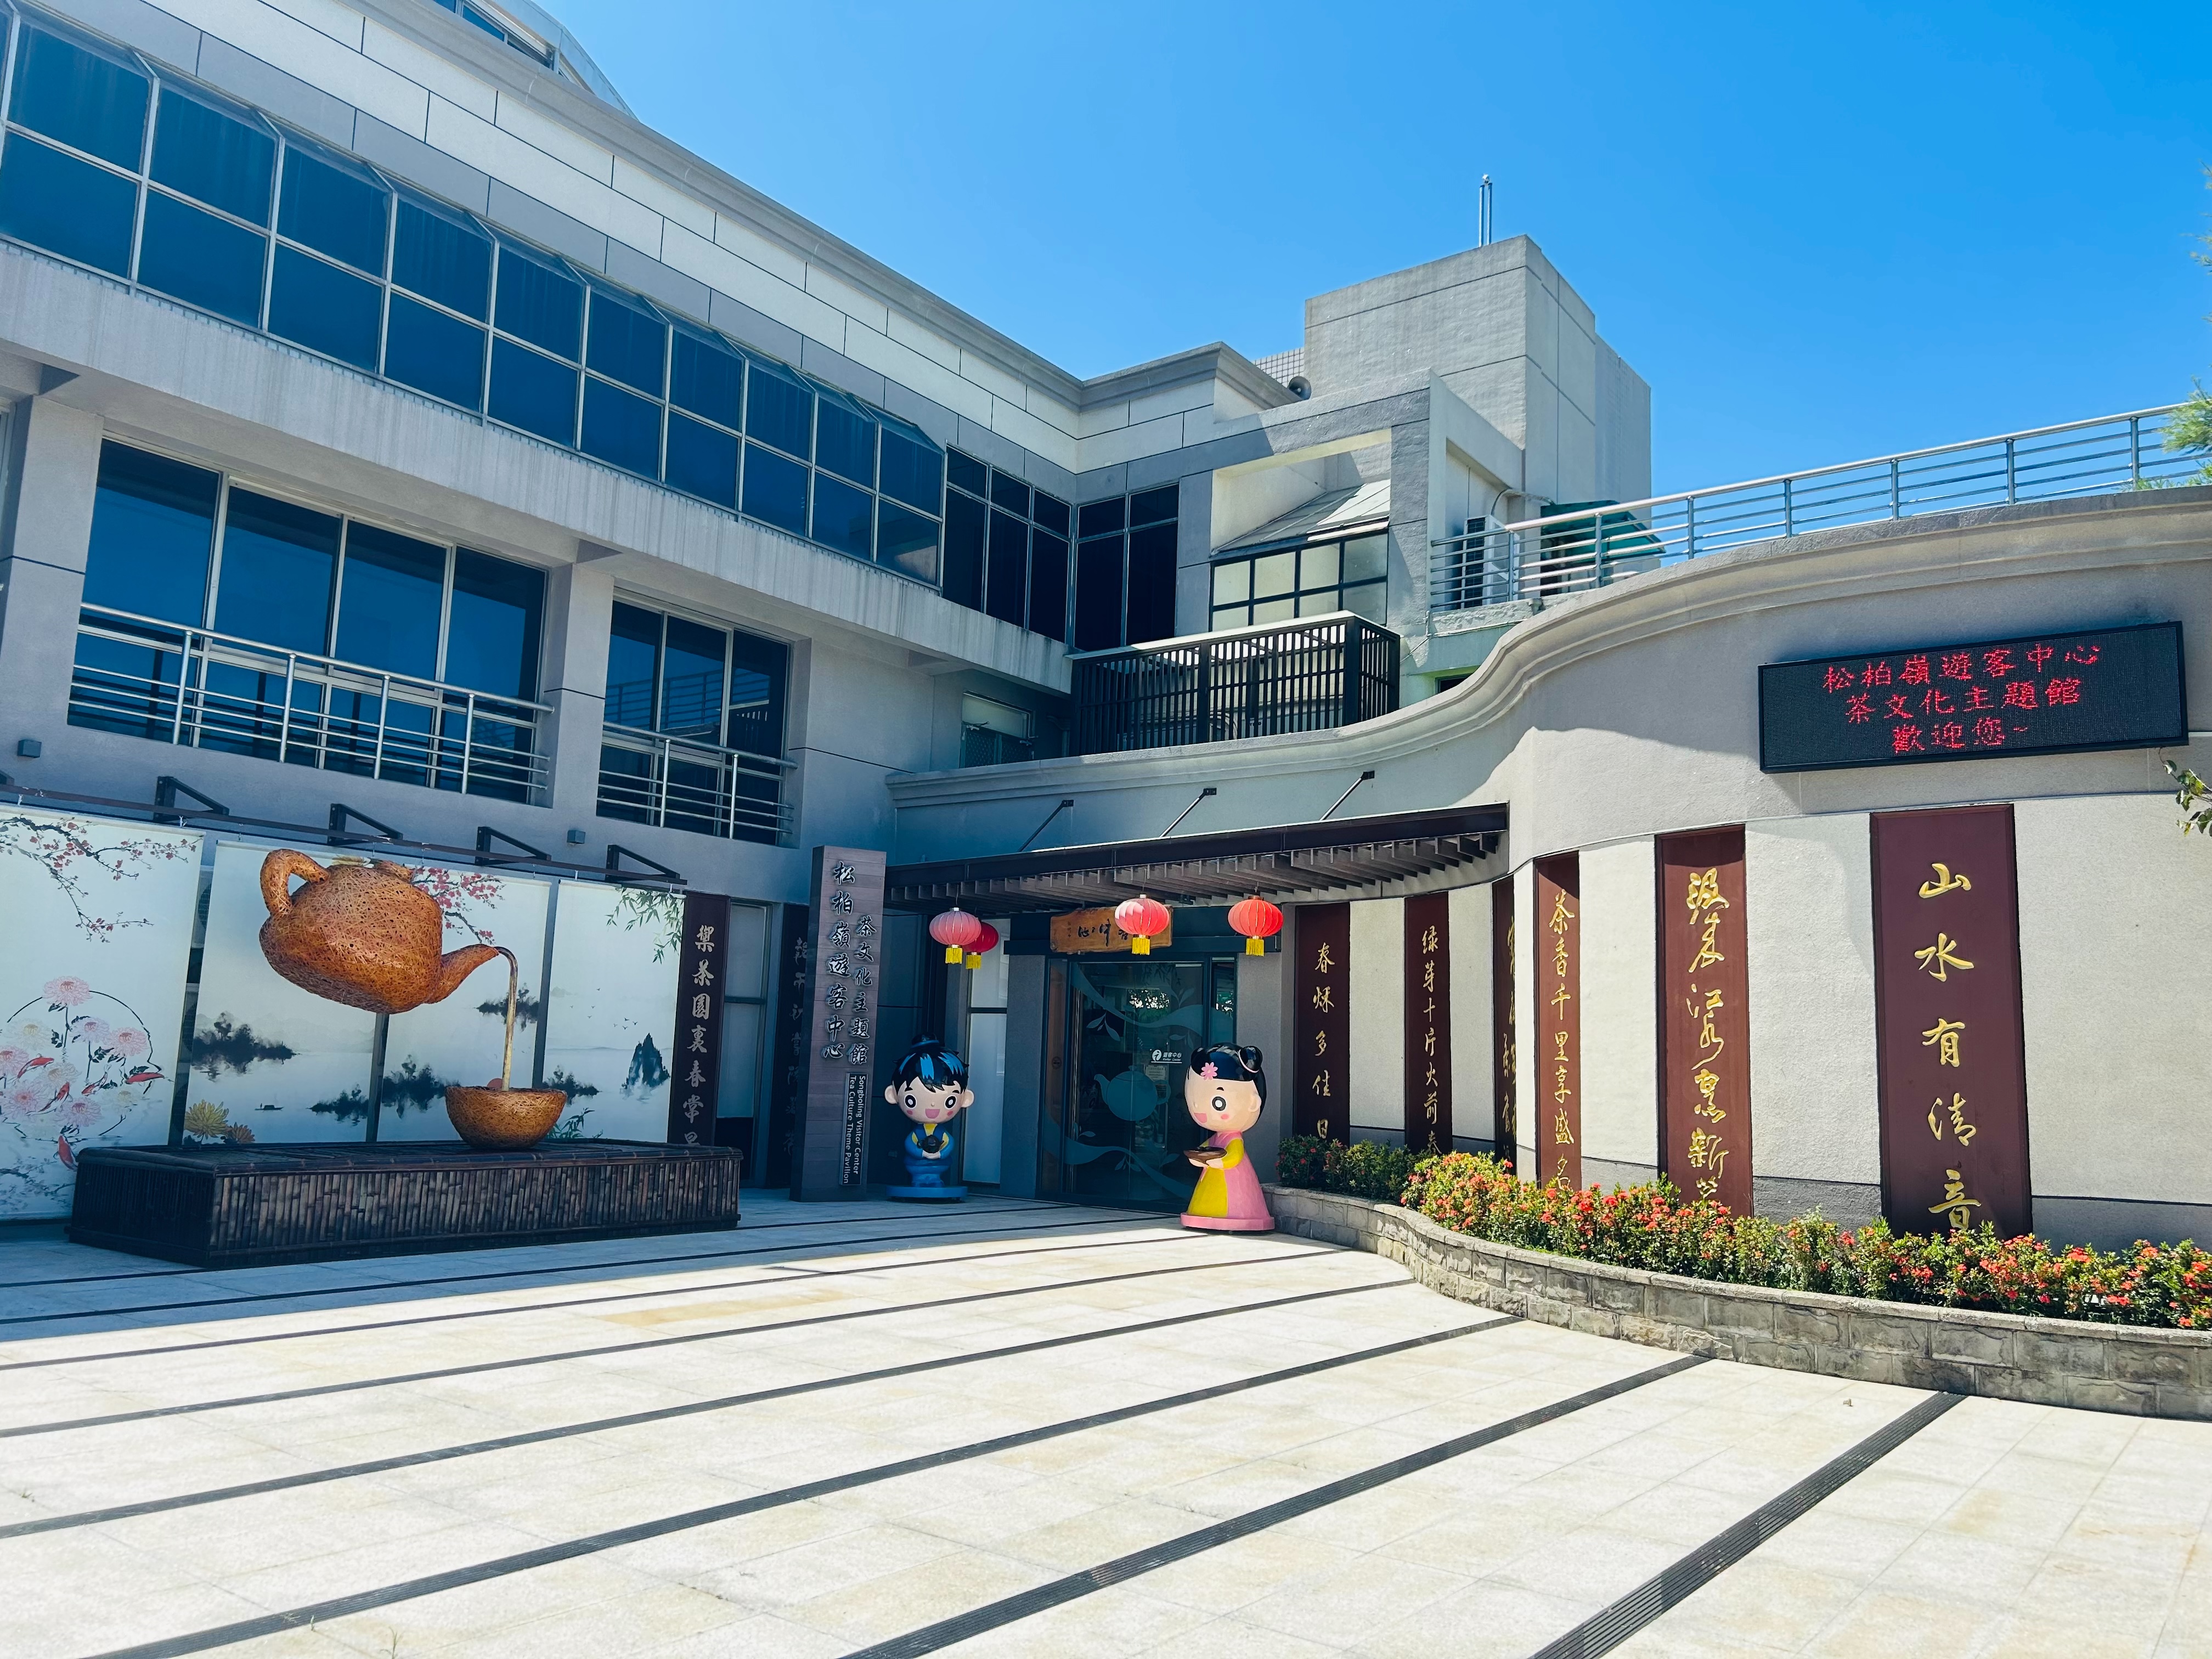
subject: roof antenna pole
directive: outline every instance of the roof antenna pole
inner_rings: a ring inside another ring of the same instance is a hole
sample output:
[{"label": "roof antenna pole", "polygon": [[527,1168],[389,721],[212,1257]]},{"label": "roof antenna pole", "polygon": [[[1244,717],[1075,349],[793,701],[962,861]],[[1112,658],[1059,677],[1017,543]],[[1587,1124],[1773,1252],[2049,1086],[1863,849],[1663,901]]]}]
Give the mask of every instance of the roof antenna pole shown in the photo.
[{"label": "roof antenna pole", "polygon": [[1486,173],[1482,176],[1479,193],[1478,218],[1478,246],[1489,246],[1493,240],[1494,232],[1493,212],[1493,185],[1491,175]]}]

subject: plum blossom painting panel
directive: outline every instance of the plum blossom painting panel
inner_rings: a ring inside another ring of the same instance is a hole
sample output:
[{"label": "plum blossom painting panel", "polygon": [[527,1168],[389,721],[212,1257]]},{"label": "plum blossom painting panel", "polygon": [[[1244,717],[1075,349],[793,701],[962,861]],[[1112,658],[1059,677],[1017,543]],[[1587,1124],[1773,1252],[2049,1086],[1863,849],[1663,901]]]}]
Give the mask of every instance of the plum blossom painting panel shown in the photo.
[{"label": "plum blossom painting panel", "polygon": [[[387,1027],[377,1129],[379,1142],[458,1139],[444,1106],[444,1088],[450,1084],[483,1085],[498,1076],[502,1054],[508,975],[504,959],[478,967],[449,997],[391,1017]],[[521,1085],[532,1084],[538,1022],[543,1017],[541,981],[551,884],[483,869],[425,866],[414,868],[414,883],[436,900],[446,921],[441,948],[449,951],[477,943],[502,946],[515,952],[520,970],[514,1078]]]},{"label": "plum blossom painting panel", "polygon": [[570,1107],[554,1133],[555,1136],[665,1141],[667,1137],[669,1080],[676,1035],[676,995],[683,901],[679,895],[606,885],[562,883],[558,890],[543,1085],[568,1091]]},{"label": "plum blossom painting panel", "polygon": [[262,953],[258,935],[267,915],[258,878],[268,845],[224,842],[216,849],[207,911],[196,1021],[183,1058],[190,1071],[184,1129],[187,1144],[345,1142],[364,1140],[368,1130],[375,1015],[316,996],[277,975]]},{"label": "plum blossom painting panel", "polygon": [[59,1217],[70,1212],[77,1153],[87,1146],[161,1144],[168,1138],[181,1020],[199,883],[203,838],[198,833],[86,818],[24,806],[0,806],[0,1220]]}]

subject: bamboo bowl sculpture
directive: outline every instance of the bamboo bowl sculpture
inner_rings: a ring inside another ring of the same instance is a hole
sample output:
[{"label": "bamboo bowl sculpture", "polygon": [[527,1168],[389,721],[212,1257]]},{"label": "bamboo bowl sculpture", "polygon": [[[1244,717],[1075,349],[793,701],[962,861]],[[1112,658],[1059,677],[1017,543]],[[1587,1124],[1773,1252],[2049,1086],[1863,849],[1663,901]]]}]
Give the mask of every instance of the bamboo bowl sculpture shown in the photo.
[{"label": "bamboo bowl sculpture", "polygon": [[449,1085],[445,1091],[447,1110],[455,1130],[467,1144],[481,1150],[523,1150],[537,1144],[554,1127],[567,1103],[567,1094],[559,1089],[510,1088],[520,967],[513,951],[501,945],[494,949],[509,963],[509,978],[502,1066],[500,1077],[485,1086]]}]

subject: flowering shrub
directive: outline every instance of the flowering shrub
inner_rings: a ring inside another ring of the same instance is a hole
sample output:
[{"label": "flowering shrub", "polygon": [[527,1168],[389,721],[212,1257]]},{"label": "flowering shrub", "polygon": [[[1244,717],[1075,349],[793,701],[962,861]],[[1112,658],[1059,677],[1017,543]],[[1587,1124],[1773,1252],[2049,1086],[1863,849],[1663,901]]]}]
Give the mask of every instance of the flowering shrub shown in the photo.
[{"label": "flowering shrub", "polygon": [[1346,1143],[1316,1137],[1294,1135],[1283,1139],[1278,1155],[1278,1179],[1285,1185],[1310,1187],[1389,1202],[1399,1202],[1420,1159],[1404,1148],[1377,1142]]},{"label": "flowering shrub", "polygon": [[1352,1169],[1363,1170],[1369,1183],[1393,1159],[1409,1165],[1398,1200],[1449,1229],[1510,1245],[1692,1278],[1901,1302],[2113,1323],[2212,1330],[2212,1255],[2187,1242],[2170,1246],[2141,1242],[2119,1253],[2055,1245],[2030,1235],[2004,1239],[1988,1225],[1934,1236],[1893,1232],[1882,1219],[1848,1231],[1816,1213],[1783,1221],[1738,1214],[1711,1200],[1685,1200],[1666,1180],[1606,1191],[1523,1182],[1497,1158],[1460,1153],[1414,1159],[1396,1147],[1329,1146],[1297,1137],[1284,1142],[1283,1182],[1353,1193]]}]

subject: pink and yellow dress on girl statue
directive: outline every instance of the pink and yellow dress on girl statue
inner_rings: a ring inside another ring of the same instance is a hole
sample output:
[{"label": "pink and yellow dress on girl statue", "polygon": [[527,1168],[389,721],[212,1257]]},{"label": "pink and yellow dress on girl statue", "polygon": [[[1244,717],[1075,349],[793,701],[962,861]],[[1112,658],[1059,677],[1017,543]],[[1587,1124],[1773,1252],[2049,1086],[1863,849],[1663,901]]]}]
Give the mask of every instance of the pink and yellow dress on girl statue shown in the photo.
[{"label": "pink and yellow dress on girl statue", "polygon": [[1185,1104],[1196,1124],[1210,1133],[1206,1140],[1184,1155],[1200,1170],[1197,1186],[1181,1222],[1185,1227],[1210,1231],[1256,1232],[1273,1231],[1274,1224],[1243,1137],[1257,1124],[1264,1107],[1266,1086],[1261,1052],[1255,1048],[1212,1045],[1193,1053],[1185,1080]]}]

